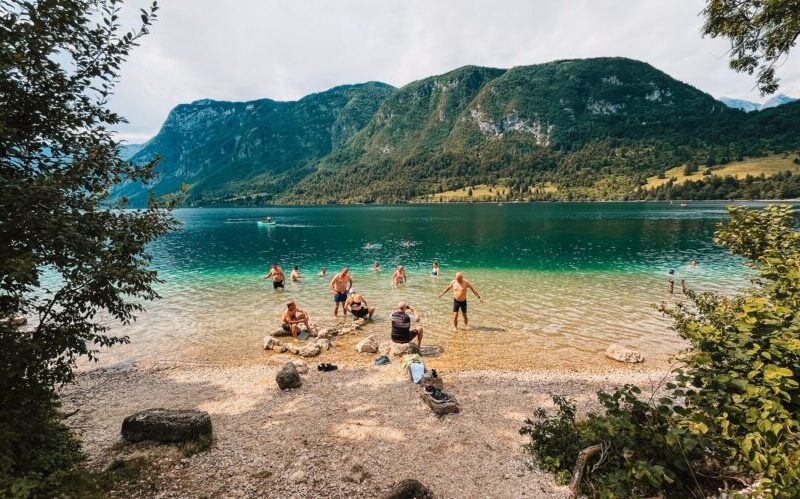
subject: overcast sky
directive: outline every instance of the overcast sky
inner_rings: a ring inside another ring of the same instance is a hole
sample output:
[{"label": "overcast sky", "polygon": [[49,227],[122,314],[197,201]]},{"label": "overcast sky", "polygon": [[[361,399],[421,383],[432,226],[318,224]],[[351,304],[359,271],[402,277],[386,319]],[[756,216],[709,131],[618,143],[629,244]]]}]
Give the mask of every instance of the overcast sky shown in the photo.
[{"label": "overcast sky", "polygon": [[[505,68],[560,59],[605,56],[624,56],[645,61],[673,76],[717,97],[725,96],[763,101],[754,87],[754,78],[735,73],[728,68],[727,41],[700,38],[702,0],[285,0],[160,0],[159,18],[151,32],[129,58],[112,104],[131,122],[120,129],[122,138],[141,143],[154,135],[173,106],[203,98],[226,100],[249,100],[268,97],[279,100],[291,100],[341,84],[377,80],[398,86],[468,64]],[[778,71],[782,81],[780,92],[800,97],[800,47]],[[134,13],[142,0],[129,0],[126,9]]]}]

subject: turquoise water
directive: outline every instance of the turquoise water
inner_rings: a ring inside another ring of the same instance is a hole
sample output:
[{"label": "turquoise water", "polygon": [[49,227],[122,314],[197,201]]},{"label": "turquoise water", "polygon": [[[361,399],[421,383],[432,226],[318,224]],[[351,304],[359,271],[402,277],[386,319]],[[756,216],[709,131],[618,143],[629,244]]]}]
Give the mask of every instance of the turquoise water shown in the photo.
[{"label": "turquoise water", "polygon": [[[293,298],[319,323],[334,323],[328,281],[341,264],[351,267],[357,288],[379,311],[367,332],[388,335],[386,317],[397,300],[410,301],[422,311],[427,341],[445,346],[447,361],[466,367],[532,367],[596,359],[609,342],[619,341],[647,351],[652,358],[664,360],[680,346],[667,321],[649,305],[681,298],[666,294],[666,271],[675,268],[691,288],[732,292],[748,283],[740,262],[712,244],[715,226],[727,217],[724,203],[556,203],[548,204],[486,204],[325,207],[273,207],[261,209],[182,209],[175,212],[183,227],[152,246],[153,264],[165,282],[158,287],[163,299],[148,306],[148,313],[132,326],[119,330],[132,338],[132,344],[106,354],[112,360],[145,360],[184,359],[238,361],[264,358],[258,346],[264,333],[274,330],[286,299]],[[450,324],[450,300],[435,297],[458,270],[482,292],[486,305],[470,302],[471,330],[452,332]],[[304,276],[299,283],[289,283],[286,290],[274,292],[269,282],[259,279],[272,261],[278,261],[287,273],[297,264]],[[393,266],[403,264],[409,271],[409,282],[399,289],[391,288],[389,277]],[[443,272],[440,279],[430,278],[430,263],[438,258]],[[278,221],[275,227],[260,226],[255,222],[268,215]],[[324,264],[332,274],[325,279],[316,276]],[[384,270],[377,274],[369,271],[375,259]],[[698,261],[697,269],[687,267],[691,258]]]}]

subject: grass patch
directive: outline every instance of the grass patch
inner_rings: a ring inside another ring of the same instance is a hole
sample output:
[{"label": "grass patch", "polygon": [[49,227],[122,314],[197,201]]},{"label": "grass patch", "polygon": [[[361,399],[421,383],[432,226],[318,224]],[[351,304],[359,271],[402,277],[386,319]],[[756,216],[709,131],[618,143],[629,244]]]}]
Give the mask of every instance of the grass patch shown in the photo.
[{"label": "grass patch", "polygon": [[646,186],[648,190],[667,183],[670,178],[676,178],[674,184],[678,185],[690,180],[694,181],[701,180],[709,175],[724,177],[731,176],[741,179],[748,175],[759,176],[763,173],[767,177],[786,171],[790,171],[794,174],[800,173],[800,165],[793,162],[796,155],[772,155],[765,157],[747,159],[711,169],[709,173],[705,173],[706,168],[702,167],[696,172],[688,176],[684,175],[684,165],[678,166],[666,171],[663,179],[656,176],[648,178]]},{"label": "grass patch", "polygon": [[178,449],[183,457],[190,457],[208,450],[215,444],[215,439],[213,435],[202,435],[189,441],[178,444]]},{"label": "grass patch", "polygon": [[155,485],[152,479],[155,466],[150,459],[142,457],[135,457],[130,459],[116,458],[105,470],[99,471],[91,470],[84,467],[77,467],[69,471],[63,472],[53,478],[51,490],[59,497],[79,497],[89,499],[100,499],[112,496],[132,497],[154,489]]}]

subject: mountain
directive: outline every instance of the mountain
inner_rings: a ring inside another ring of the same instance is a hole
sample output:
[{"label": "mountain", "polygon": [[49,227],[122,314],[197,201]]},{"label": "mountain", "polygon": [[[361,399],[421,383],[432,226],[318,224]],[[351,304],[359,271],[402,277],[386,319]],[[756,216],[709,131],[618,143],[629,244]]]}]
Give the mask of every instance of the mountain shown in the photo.
[{"label": "mountain", "polygon": [[119,147],[119,155],[122,160],[127,160],[133,157],[138,151],[142,149],[143,144],[121,144]]},{"label": "mountain", "polygon": [[739,109],[747,112],[767,109],[796,101],[797,99],[787,96],[784,94],[778,94],[761,104],[741,99],[735,99],[723,97],[719,100],[731,108]]},{"label": "mountain", "polygon": [[[698,89],[681,82],[643,62],[619,57],[560,61],[508,69],[467,66],[397,88],[376,82],[339,87],[291,102],[264,100],[243,103],[202,100],[173,109],[159,133],[132,158],[141,162],[160,154],[162,178],[151,187],[158,195],[178,190],[184,181],[189,185],[187,202],[194,205],[306,203],[400,202],[434,196],[439,193],[478,184],[495,185],[507,199],[619,199],[640,196],[648,178],[681,164],[712,166],[749,156],[800,148],[800,102],[749,113],[731,108]],[[115,191],[141,203],[145,191],[140,185],[127,184]]]},{"label": "mountain", "polygon": [[[315,162],[346,142],[369,121],[382,100],[394,89],[383,83],[371,82],[366,84],[341,86],[291,102],[283,102],[266,99],[247,102],[226,102],[207,99],[177,106],[170,113],[158,134],[130,159],[136,162],[145,162],[157,156],[162,157],[157,167],[159,179],[147,187],[158,195],[178,191],[183,183],[188,183],[192,201],[201,204],[203,200],[269,194],[282,191],[296,178],[308,172]],[[146,198],[146,192],[140,184],[128,183],[117,188],[112,195],[128,197],[132,205],[142,204]]]}]

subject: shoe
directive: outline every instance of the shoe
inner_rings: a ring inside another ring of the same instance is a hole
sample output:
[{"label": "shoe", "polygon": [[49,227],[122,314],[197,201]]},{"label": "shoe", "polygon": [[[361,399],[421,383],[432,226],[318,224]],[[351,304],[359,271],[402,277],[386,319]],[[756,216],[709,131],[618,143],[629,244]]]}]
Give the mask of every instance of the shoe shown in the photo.
[{"label": "shoe", "polygon": [[390,360],[388,356],[380,356],[374,359],[375,366],[376,365],[383,365],[387,364],[391,361]]},{"label": "shoe", "polygon": [[338,366],[327,363],[322,363],[317,366],[317,370],[324,372],[329,372],[338,369]]}]

